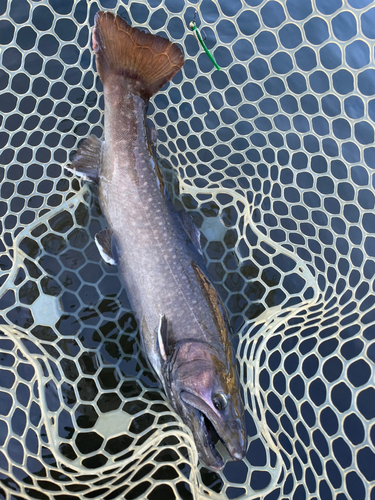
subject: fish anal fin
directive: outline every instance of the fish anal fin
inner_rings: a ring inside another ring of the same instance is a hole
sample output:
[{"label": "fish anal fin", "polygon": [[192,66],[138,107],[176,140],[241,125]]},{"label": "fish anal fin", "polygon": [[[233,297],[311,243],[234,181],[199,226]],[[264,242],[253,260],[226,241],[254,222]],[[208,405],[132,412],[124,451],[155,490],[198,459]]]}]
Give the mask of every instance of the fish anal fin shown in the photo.
[{"label": "fish anal fin", "polygon": [[90,135],[80,146],[74,156],[71,163],[67,168],[67,170],[82,178],[96,182],[98,182],[102,161],[102,151],[105,143],[99,139],[94,135]]},{"label": "fish anal fin", "polygon": [[131,26],[119,16],[115,17],[112,13],[100,11],[95,15],[95,25],[93,33],[93,48],[96,55],[96,63],[99,75],[104,85],[107,77],[116,74],[127,78],[133,82],[133,91],[147,99],[156,93],[180,70],[184,63],[183,55],[179,47],[165,38],[145,32]]},{"label": "fish anal fin", "polygon": [[118,265],[118,259],[113,235],[113,231],[110,229],[106,229],[101,231],[95,235],[95,242],[99,251],[99,252],[103,259],[107,264],[114,265]]}]

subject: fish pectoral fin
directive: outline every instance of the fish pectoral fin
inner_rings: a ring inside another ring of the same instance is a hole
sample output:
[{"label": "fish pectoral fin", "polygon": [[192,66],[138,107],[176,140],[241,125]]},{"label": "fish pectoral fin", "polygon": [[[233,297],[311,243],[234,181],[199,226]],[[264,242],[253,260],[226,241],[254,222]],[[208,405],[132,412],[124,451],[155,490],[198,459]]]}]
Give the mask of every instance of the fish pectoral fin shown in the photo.
[{"label": "fish pectoral fin", "polygon": [[114,240],[113,231],[110,229],[106,229],[101,231],[95,235],[95,242],[100,254],[105,262],[111,265],[118,265],[118,259],[116,245]]},{"label": "fish pectoral fin", "polygon": [[90,135],[80,146],[74,156],[70,165],[66,168],[74,174],[87,180],[98,182],[102,161],[102,153],[104,145],[104,141],[99,140],[95,135]]},{"label": "fish pectoral fin", "polygon": [[166,363],[167,359],[166,348],[167,347],[168,339],[167,340],[168,334],[168,329],[167,320],[165,316],[166,315],[160,315],[160,322],[159,322],[157,338],[159,351],[162,358]]}]

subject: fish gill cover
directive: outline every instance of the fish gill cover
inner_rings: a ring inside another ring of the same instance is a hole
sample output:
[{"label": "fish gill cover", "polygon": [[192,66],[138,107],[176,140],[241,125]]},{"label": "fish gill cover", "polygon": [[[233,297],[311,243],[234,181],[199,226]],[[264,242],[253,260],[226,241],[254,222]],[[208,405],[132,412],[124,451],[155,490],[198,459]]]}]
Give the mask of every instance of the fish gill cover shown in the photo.
[{"label": "fish gill cover", "polygon": [[[0,5],[0,108],[1,214],[0,459],[0,497],[5,499],[116,498],[304,498],[365,500],[375,493],[375,391],[374,387],[375,335],[375,184],[374,169],[375,73],[373,47],[375,19],[375,2],[367,0],[201,1],[159,0],[119,2],[1,0]],[[136,325],[116,269],[102,262],[92,237],[105,225],[95,194],[63,169],[80,140],[93,133],[101,138],[103,126],[102,88],[93,64],[89,33],[97,10],[111,10],[129,22],[179,43],[185,52],[186,66],[150,103],[148,116],[158,130],[158,153],[164,160],[163,172],[177,205],[191,213],[202,234],[208,271],[230,315],[244,395],[250,444],[245,461],[228,463],[220,473],[197,464],[194,442],[169,404],[142,356]],[[217,72],[188,27],[197,9],[196,23],[221,70]]]}]

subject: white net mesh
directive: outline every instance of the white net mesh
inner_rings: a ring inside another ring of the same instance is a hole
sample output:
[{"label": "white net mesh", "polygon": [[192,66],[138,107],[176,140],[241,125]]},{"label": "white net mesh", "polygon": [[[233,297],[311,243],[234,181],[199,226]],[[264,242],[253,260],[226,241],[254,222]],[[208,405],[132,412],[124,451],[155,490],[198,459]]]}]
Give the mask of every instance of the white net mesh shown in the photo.
[{"label": "white net mesh", "polygon": [[[356,500],[375,499],[375,391],[374,387],[375,335],[375,173],[374,123],[375,119],[375,2],[368,0],[146,0],[135,2],[68,0],[0,0],[0,157],[1,167],[0,396],[0,498],[12,499],[221,498]],[[149,115],[159,132],[159,153],[176,202],[190,212],[203,234],[208,270],[230,314],[244,392],[250,446],[244,462],[229,462],[221,473],[213,472],[199,464],[191,435],[171,409],[140,351],[136,325],[116,269],[101,262],[92,236],[105,226],[96,196],[63,169],[79,140],[92,133],[102,136],[103,99],[90,48],[90,29],[98,9],[115,11],[131,23],[181,43],[187,60],[183,70],[151,101]],[[223,71],[216,72],[188,29],[197,8],[197,24],[205,27],[206,42]]]}]

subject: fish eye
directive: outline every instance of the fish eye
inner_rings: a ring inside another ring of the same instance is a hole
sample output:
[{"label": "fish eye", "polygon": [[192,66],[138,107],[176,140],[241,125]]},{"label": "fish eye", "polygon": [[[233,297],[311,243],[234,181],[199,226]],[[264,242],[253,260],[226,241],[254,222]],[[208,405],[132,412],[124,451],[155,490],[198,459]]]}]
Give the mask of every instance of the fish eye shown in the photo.
[{"label": "fish eye", "polygon": [[214,407],[219,411],[220,411],[224,410],[227,406],[228,402],[226,396],[222,393],[217,393],[212,399]]}]

